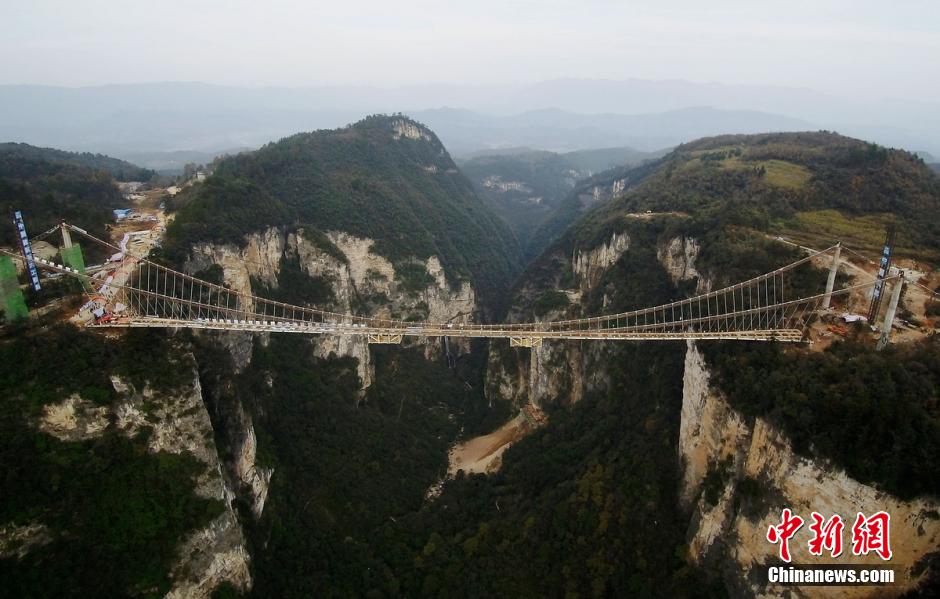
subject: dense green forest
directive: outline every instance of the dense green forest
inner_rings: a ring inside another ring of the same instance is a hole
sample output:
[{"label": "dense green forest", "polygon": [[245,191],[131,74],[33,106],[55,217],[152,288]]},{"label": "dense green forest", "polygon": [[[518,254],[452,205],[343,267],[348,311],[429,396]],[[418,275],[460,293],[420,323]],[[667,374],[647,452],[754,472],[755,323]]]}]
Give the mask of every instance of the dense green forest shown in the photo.
[{"label": "dense green forest", "polygon": [[[105,224],[113,219],[112,210],[124,206],[123,197],[113,182],[113,174],[94,161],[60,159],[58,151],[32,147],[24,144],[0,144],[0,212],[8,216],[15,210],[23,211],[27,229],[31,235],[42,233],[63,219],[80,224],[94,235],[105,238]],[[0,227],[0,245],[14,245],[18,240],[11,223]],[[114,159],[96,155],[87,155],[106,161]]]},{"label": "dense green forest", "polygon": [[159,333],[134,329],[122,340],[110,340],[63,325],[44,332],[32,329],[0,342],[0,482],[0,526],[40,523],[48,527],[48,542],[27,552],[24,558],[0,558],[1,596],[17,597],[161,596],[170,589],[169,569],[177,557],[177,546],[187,532],[204,525],[221,513],[222,504],[194,496],[194,478],[205,467],[190,454],[148,453],[146,428],[130,439],[111,423],[102,435],[85,441],[65,442],[38,430],[35,424],[43,405],[60,402],[74,392],[97,406],[110,406],[116,396],[108,375],[119,374],[142,389],[145,383],[158,392],[171,392],[181,384],[192,380],[195,364],[186,359],[182,349]]},{"label": "dense green forest", "polygon": [[[205,184],[179,195],[170,207],[178,213],[168,232],[166,246],[168,257],[179,259],[193,243],[204,241],[243,242],[243,235],[272,226],[304,226],[322,231],[337,230],[375,239],[374,250],[397,264],[437,254],[451,279],[470,278],[484,302],[495,302],[512,281],[520,266],[520,253],[510,230],[476,195],[470,182],[460,173],[437,137],[424,127],[402,116],[373,116],[343,129],[298,134],[267,145],[257,151],[223,158]],[[398,132],[412,127],[413,137]]]}]

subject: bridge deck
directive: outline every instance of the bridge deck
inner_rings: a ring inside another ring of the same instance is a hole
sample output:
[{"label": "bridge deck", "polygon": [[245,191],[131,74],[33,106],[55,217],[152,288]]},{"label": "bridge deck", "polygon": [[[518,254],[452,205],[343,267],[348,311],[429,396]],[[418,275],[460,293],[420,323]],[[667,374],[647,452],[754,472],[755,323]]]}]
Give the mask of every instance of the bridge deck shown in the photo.
[{"label": "bridge deck", "polygon": [[312,334],[358,336],[366,337],[384,335],[411,337],[449,337],[537,339],[608,340],[681,340],[685,339],[714,340],[739,340],[800,342],[803,335],[800,329],[766,329],[739,331],[641,331],[612,328],[600,330],[534,330],[526,331],[510,328],[502,329],[489,325],[472,325],[458,324],[427,327],[413,327],[397,328],[315,323],[227,321],[219,319],[190,320],[149,317],[115,320],[105,323],[87,325],[92,328],[135,327],[183,328],[214,330],[256,332],[278,332]]}]

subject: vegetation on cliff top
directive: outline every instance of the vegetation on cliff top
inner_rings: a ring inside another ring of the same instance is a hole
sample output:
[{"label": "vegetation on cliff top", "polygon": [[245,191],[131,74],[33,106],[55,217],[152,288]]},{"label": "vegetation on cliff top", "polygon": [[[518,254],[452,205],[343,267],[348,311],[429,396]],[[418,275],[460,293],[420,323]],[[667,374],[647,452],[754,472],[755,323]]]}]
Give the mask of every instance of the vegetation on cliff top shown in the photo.
[{"label": "vegetation on cliff top", "polygon": [[719,136],[684,144],[667,156],[639,187],[594,211],[573,228],[570,241],[582,246],[591,246],[623,227],[624,213],[677,212],[690,214],[703,230],[736,225],[767,232],[783,233],[807,242],[833,242],[832,233],[840,233],[859,249],[878,252],[883,235],[853,235],[850,229],[830,230],[813,215],[827,209],[848,219],[875,218],[881,223],[894,222],[898,227],[899,253],[940,261],[940,219],[934,218],[940,211],[940,179],[914,154],[885,148],[828,132]]},{"label": "vegetation on cliff top", "polygon": [[891,346],[881,353],[854,342],[836,343],[823,353],[791,352],[773,344],[721,345],[702,344],[717,376],[715,382],[736,409],[751,417],[760,416],[781,427],[799,454],[823,456],[844,467],[850,476],[864,483],[873,483],[904,500],[919,495],[940,496],[940,341],[936,337],[912,346]]}]

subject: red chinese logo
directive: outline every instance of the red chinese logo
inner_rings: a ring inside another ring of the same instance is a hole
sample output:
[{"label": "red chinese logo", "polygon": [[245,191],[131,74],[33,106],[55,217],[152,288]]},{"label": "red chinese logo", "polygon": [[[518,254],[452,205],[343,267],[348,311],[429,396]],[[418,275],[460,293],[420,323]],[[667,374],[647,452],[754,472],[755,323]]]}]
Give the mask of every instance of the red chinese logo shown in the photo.
[{"label": "red chinese logo", "polygon": [[776,526],[772,525],[768,528],[767,539],[772,544],[780,543],[779,552],[780,559],[789,563],[791,559],[788,542],[802,526],[805,521],[799,516],[793,515],[790,509],[787,508],[782,511],[780,524]]},{"label": "red chinese logo", "polygon": [[[891,559],[892,553],[890,546],[890,515],[884,511],[880,511],[868,517],[859,511],[852,527],[852,553],[856,556],[863,556],[874,553],[886,561]],[[843,554],[843,533],[846,523],[840,515],[834,514],[828,519],[814,510],[811,514],[812,523],[808,527],[812,535],[808,543],[809,555],[822,556],[825,550],[834,558]],[[781,511],[781,519],[779,524],[769,526],[766,535],[768,542],[779,545],[779,558],[785,562],[791,562],[789,543],[804,524],[804,518],[794,514],[788,507]]]},{"label": "red chinese logo", "polygon": [[889,536],[890,515],[884,511],[880,511],[867,518],[859,511],[852,529],[852,550],[854,555],[859,556],[874,552],[884,560],[889,560],[892,555]]},{"label": "red chinese logo", "polygon": [[813,522],[809,527],[814,536],[808,543],[810,555],[821,556],[824,549],[830,552],[830,555],[835,558],[842,554],[843,548],[842,537],[844,526],[844,521],[840,515],[833,515],[827,522],[821,514],[814,511],[811,515]]}]

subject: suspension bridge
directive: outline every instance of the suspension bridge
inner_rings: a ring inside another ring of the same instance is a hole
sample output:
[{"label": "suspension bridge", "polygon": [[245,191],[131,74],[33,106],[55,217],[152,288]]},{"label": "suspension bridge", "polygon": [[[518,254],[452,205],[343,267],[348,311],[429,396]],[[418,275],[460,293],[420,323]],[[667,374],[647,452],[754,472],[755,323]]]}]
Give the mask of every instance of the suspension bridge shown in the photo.
[{"label": "suspension bridge", "polygon": [[[592,317],[541,322],[492,324],[418,322],[356,315],[279,302],[227,288],[156,263],[93,236],[82,229],[65,223],[61,225],[65,245],[71,247],[69,232],[73,232],[114,253],[113,259],[94,275],[77,268],[36,257],[35,264],[41,270],[79,278],[89,299],[86,305],[88,328],[149,327],[358,336],[372,343],[400,344],[405,337],[443,337],[508,338],[512,347],[537,347],[546,339],[601,340],[732,340],[800,342],[811,315],[829,308],[833,297],[869,292],[879,280],[833,289],[840,261],[840,245],[815,252],[771,272],[723,288],[664,304],[630,311]],[[825,285],[807,292],[805,268],[813,261],[829,261],[829,275]],[[896,282],[886,321],[888,331],[903,279],[900,274],[886,273],[881,283]]]}]

